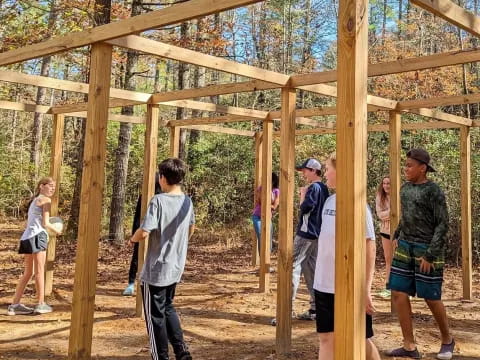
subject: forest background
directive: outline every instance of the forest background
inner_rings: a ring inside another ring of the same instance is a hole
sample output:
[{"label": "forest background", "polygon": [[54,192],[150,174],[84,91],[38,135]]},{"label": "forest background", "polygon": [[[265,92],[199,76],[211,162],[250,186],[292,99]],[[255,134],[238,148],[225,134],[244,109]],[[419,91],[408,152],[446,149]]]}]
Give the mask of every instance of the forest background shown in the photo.
[{"label": "forest background", "polygon": [[[336,69],[337,0],[271,0],[263,3],[144,33],[149,38],[287,74]],[[250,138],[182,130],[180,156],[190,168],[184,189],[194,199],[198,225],[204,228],[235,227],[245,229],[244,245],[249,244],[250,216],[253,201],[254,141]],[[181,1],[59,0],[0,0],[0,51],[4,51],[170,6]],[[463,49],[478,48],[477,39],[404,0],[371,0],[369,18],[369,63],[376,63]],[[31,197],[38,178],[49,173],[52,118],[48,115],[0,110],[0,218],[25,218],[26,205]],[[102,239],[120,244],[128,237],[143,175],[144,125],[108,122],[107,153]],[[240,77],[114,47],[112,87],[152,93],[246,80]],[[459,130],[402,131],[402,156],[411,147],[424,147],[431,153],[437,172],[432,177],[445,190],[450,216],[447,256],[451,264],[458,264],[461,256],[460,223],[460,191]],[[397,100],[405,100],[480,92],[480,69],[477,63],[370,78],[369,93]],[[59,213],[67,222],[67,230],[60,241],[76,241],[85,123],[81,118],[66,117]],[[2,68],[10,70],[80,82],[88,82],[89,47]],[[86,95],[0,82],[0,100],[47,105],[67,104],[87,101]],[[368,201],[373,210],[376,188],[389,170],[389,133],[368,133]],[[269,111],[280,109],[279,89],[196,99],[221,104]],[[480,261],[480,195],[479,191],[480,149],[478,128],[472,128],[472,228],[474,261]],[[325,159],[335,148],[335,135],[297,136],[296,157],[297,163],[310,156]],[[204,112],[161,106],[161,121],[208,115]],[[298,90],[297,107],[334,105],[334,100]],[[480,117],[479,104],[443,107],[443,111],[476,119]],[[170,133],[162,126],[159,132],[158,160],[168,157]],[[261,121],[224,125],[240,129],[261,130]],[[145,115],[146,105],[117,109],[124,114]],[[387,123],[388,113],[369,113],[369,123]],[[478,0],[458,0],[458,4],[478,14]],[[278,143],[274,143],[274,171],[278,171],[279,161]],[[426,121],[418,116],[404,114],[401,119],[406,122]],[[335,117],[322,117],[328,121],[335,121]]]}]

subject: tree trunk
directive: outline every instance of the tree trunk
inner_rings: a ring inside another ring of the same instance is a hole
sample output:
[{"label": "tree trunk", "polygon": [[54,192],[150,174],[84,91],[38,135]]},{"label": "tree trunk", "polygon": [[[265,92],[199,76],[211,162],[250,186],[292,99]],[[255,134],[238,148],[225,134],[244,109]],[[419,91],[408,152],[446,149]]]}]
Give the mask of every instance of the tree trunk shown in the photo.
[{"label": "tree trunk", "polygon": [[[86,119],[79,118],[76,120],[82,122],[77,135],[78,143],[78,152],[76,164],[76,177],[74,190],[69,219],[66,233],[68,238],[73,239],[77,239],[80,202],[81,186],[82,180],[84,147],[85,143]],[[110,22],[111,0],[96,0],[95,5],[94,22],[94,26],[106,24]],[[89,74],[87,70],[85,76],[87,84],[89,81]],[[88,101],[88,97],[86,94],[83,100]],[[87,68],[85,65],[83,68]]]},{"label": "tree trunk", "polygon": [[[184,62],[180,62],[178,66],[178,70],[177,89],[181,90],[185,88],[185,79],[187,70],[187,66]],[[184,160],[186,157],[186,144],[188,133],[187,129],[182,129],[180,133],[179,158]],[[184,43],[187,37],[188,29],[188,23],[184,22],[181,26],[180,31],[180,37],[181,43]],[[186,112],[184,108],[177,107],[176,118],[178,120],[184,118]]]},{"label": "tree trunk", "polygon": [[[31,181],[34,186],[39,175],[39,171],[41,163],[41,148],[43,133],[43,114],[35,112],[34,115],[34,119],[32,129],[31,161],[33,165],[33,172]],[[50,10],[48,22],[48,26],[49,32],[47,38],[52,36],[56,19],[56,15],[55,0],[50,0]],[[52,57],[48,56],[42,59],[40,76],[48,76]],[[38,87],[36,97],[36,105],[45,105],[46,93],[47,88]]]},{"label": "tree trunk", "polygon": [[[115,152],[116,156],[114,168],[113,184],[110,211],[109,239],[114,241],[119,244],[123,243],[124,239],[124,228],[123,223],[124,217],[126,184],[128,169],[129,153],[132,134],[132,124],[128,123],[121,123],[120,126],[118,141],[118,146]],[[134,69],[138,60],[138,53],[128,49],[127,56],[124,84],[124,89],[135,91]],[[141,0],[133,0],[131,15],[133,17],[141,13]],[[124,115],[133,115],[133,106],[123,107],[121,113]]]}]

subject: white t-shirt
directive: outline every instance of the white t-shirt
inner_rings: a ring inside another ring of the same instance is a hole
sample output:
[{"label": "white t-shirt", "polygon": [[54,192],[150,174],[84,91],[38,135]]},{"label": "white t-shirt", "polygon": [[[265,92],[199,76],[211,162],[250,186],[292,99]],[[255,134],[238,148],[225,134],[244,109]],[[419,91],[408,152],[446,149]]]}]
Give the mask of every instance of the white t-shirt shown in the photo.
[{"label": "white t-shirt", "polygon": [[[321,292],[335,294],[335,233],[336,211],[336,193],[326,199],[322,212],[322,225],[318,241],[318,249],[314,281],[314,289]],[[368,205],[367,204],[366,217],[366,238],[373,240],[375,240],[375,234],[372,214]]]}]

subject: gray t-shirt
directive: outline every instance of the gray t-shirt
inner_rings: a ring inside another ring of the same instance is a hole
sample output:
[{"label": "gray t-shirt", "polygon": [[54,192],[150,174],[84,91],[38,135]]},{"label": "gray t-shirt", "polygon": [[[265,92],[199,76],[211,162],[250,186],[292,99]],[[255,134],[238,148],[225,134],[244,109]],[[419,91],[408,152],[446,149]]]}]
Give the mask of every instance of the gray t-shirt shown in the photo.
[{"label": "gray t-shirt", "polygon": [[145,261],[140,277],[141,280],[148,284],[155,286],[168,286],[180,281],[185,266],[189,234],[189,226],[195,224],[195,218],[192,201],[189,197],[183,194],[178,195],[163,193],[154,196],[150,202],[141,227],[144,230],[150,233]]}]

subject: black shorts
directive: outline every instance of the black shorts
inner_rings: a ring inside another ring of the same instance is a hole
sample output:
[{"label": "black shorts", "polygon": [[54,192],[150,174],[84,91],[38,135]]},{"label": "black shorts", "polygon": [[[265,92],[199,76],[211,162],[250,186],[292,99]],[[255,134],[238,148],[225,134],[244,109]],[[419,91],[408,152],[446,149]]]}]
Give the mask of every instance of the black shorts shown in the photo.
[{"label": "black shorts", "polygon": [[42,251],[46,251],[47,247],[48,240],[48,236],[46,232],[43,231],[29,239],[21,240],[20,239],[20,243],[18,253],[21,254],[32,254],[37,253]]},{"label": "black shorts", "polygon": [[380,232],[381,237],[385,238],[386,239],[390,240],[390,234],[388,234]]},{"label": "black shorts", "polygon": [[[315,289],[316,320],[317,332],[320,333],[328,333],[334,331],[334,294],[320,292]],[[370,338],[374,336],[372,321],[372,316],[367,314],[366,315],[366,339]]]}]

